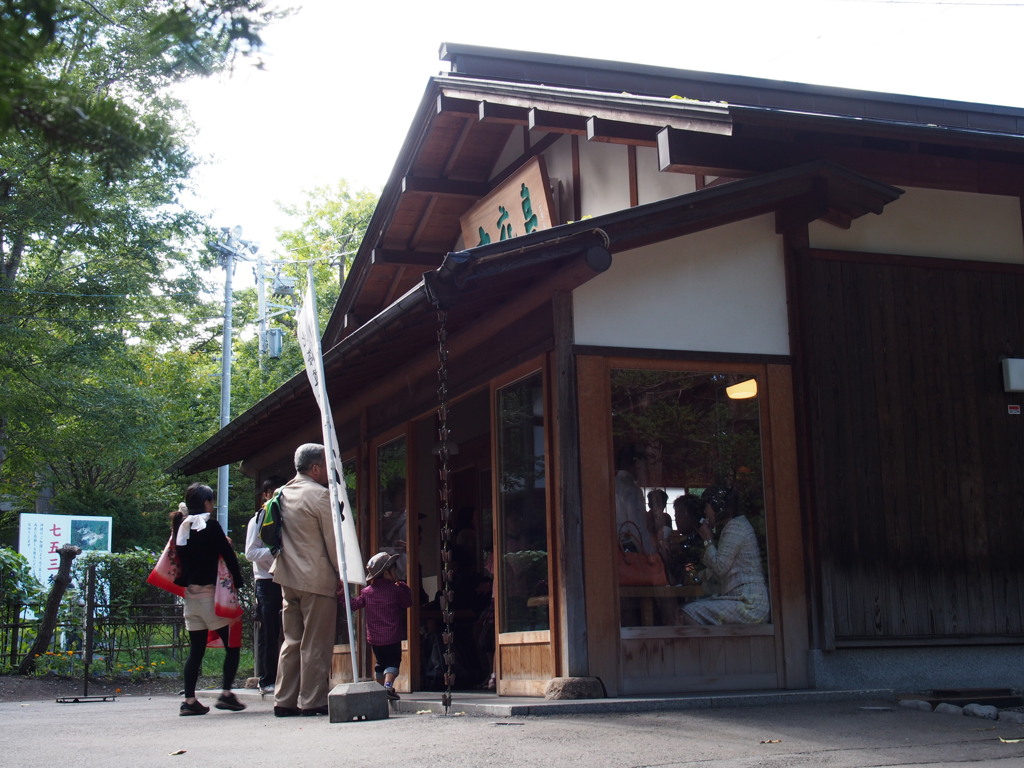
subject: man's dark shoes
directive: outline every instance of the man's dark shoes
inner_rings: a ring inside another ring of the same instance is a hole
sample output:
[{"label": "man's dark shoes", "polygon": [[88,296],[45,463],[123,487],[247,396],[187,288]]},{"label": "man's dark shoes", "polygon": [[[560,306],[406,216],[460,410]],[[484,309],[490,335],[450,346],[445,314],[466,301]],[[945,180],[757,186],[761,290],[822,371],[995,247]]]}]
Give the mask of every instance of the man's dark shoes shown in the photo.
[{"label": "man's dark shoes", "polygon": [[400,696],[393,686],[385,686],[385,690],[388,700],[392,701],[396,701],[400,700]]},{"label": "man's dark shoes", "polygon": [[216,708],[221,710],[240,711],[246,709],[246,705],[240,702],[232,692],[228,692],[220,695],[215,705]]},{"label": "man's dark shoes", "polygon": [[191,703],[187,702],[182,702],[179,712],[179,716],[206,715],[209,711],[209,707],[205,706],[197,700]]},{"label": "man's dark shoes", "polygon": [[289,717],[300,716],[303,711],[297,708],[280,706],[274,705],[274,717]]},{"label": "man's dark shoes", "polygon": [[308,709],[302,709],[300,713],[304,716],[329,715],[329,709],[328,705],[324,705],[319,707]]}]

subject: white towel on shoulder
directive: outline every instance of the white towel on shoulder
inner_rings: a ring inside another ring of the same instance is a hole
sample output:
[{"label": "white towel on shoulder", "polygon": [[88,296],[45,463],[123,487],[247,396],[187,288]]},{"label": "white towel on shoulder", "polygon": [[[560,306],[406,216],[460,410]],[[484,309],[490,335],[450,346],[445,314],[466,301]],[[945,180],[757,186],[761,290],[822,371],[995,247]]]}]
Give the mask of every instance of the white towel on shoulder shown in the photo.
[{"label": "white towel on shoulder", "polygon": [[209,512],[196,515],[189,515],[184,518],[177,529],[176,546],[183,546],[187,545],[190,534],[192,530],[201,531],[205,529],[210,516]]}]

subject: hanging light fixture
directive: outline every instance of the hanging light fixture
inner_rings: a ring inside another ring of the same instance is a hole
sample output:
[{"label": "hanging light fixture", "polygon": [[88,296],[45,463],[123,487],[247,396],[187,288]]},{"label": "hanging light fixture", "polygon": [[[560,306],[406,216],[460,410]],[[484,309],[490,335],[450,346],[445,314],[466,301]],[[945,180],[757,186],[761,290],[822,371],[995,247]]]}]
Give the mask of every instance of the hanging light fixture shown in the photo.
[{"label": "hanging light fixture", "polygon": [[726,394],[731,399],[749,399],[757,396],[757,383],[755,378],[751,378],[737,383],[726,388]]}]

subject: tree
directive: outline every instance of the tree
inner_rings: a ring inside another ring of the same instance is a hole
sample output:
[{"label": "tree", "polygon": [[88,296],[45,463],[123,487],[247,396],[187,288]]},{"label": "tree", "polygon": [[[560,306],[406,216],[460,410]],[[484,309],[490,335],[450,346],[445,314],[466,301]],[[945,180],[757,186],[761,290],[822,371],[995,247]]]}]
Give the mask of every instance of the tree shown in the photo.
[{"label": "tree", "polygon": [[221,313],[202,302],[202,272],[213,260],[192,245],[203,232],[203,221],[177,203],[196,161],[190,153],[182,107],[167,96],[167,85],[230,65],[237,54],[254,51],[260,29],[274,17],[259,0],[195,0],[186,4],[146,0],[97,0],[87,3],[53,0],[0,0],[0,295],[3,299],[0,321],[0,495],[27,506],[42,483],[71,494],[88,485],[116,495],[135,488],[154,457],[154,439],[176,431],[167,421],[167,391],[150,388],[152,355],[183,348],[201,348],[204,319]]},{"label": "tree", "polygon": [[[312,260],[320,325],[324,326],[340,292],[341,282],[352,262],[355,252],[377,203],[378,195],[365,190],[353,191],[347,181],[341,180],[335,184],[319,186],[307,191],[303,200],[293,204],[279,204],[280,209],[295,219],[295,227],[277,231],[279,248],[270,260],[271,267],[280,273],[294,278],[296,283],[296,310],[300,305],[308,279],[307,264]],[[287,340],[281,358],[260,360],[258,338],[252,337],[235,343],[235,363],[232,374],[232,412],[240,413],[276,389],[302,370],[304,365],[296,339],[295,312],[287,312],[275,318],[273,323],[285,329]],[[235,293],[235,312],[241,326],[258,323],[255,287]]]},{"label": "tree", "polygon": [[[86,3],[69,0],[0,0],[0,136],[15,131],[30,132],[61,148],[73,148],[91,155],[100,166],[122,168],[151,152],[144,127],[135,122],[132,108],[122,97],[128,93],[141,94],[195,74],[208,74],[231,64],[238,54],[252,54],[260,45],[259,31],[272,19],[284,13],[267,11],[262,0],[193,0],[188,3],[153,2],[146,0],[98,0]],[[106,47],[110,55],[96,56],[97,47]]]},{"label": "tree", "polygon": [[36,638],[19,665],[18,672],[23,675],[29,674],[35,667],[35,659],[44,653],[52,638],[56,628],[61,601],[71,582],[71,569],[74,559],[82,552],[81,548],[71,545],[64,545],[57,550],[60,562],[58,570],[53,579],[49,595],[37,631]]},{"label": "tree", "polygon": [[296,228],[278,232],[278,238],[285,253],[280,260],[285,264],[291,264],[284,270],[296,277],[298,285],[304,288],[307,282],[305,262],[314,261],[314,276],[317,292],[320,325],[324,325],[339,294],[341,285],[351,265],[378,201],[378,195],[366,190],[353,190],[347,181],[341,180],[334,185],[322,185],[309,190],[305,200],[295,205],[281,205],[281,209],[298,220]]}]

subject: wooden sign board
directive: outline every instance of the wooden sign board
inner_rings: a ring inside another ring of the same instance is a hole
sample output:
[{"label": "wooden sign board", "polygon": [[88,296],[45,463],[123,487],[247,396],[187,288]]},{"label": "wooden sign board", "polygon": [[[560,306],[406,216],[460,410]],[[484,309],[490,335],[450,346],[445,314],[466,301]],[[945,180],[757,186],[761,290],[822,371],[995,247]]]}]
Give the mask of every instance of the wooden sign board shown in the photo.
[{"label": "wooden sign board", "polygon": [[460,218],[464,247],[468,248],[509,239],[534,231],[547,229],[553,226],[551,217],[552,205],[549,185],[543,158],[538,156],[531,159],[509,178],[476,204]]}]

